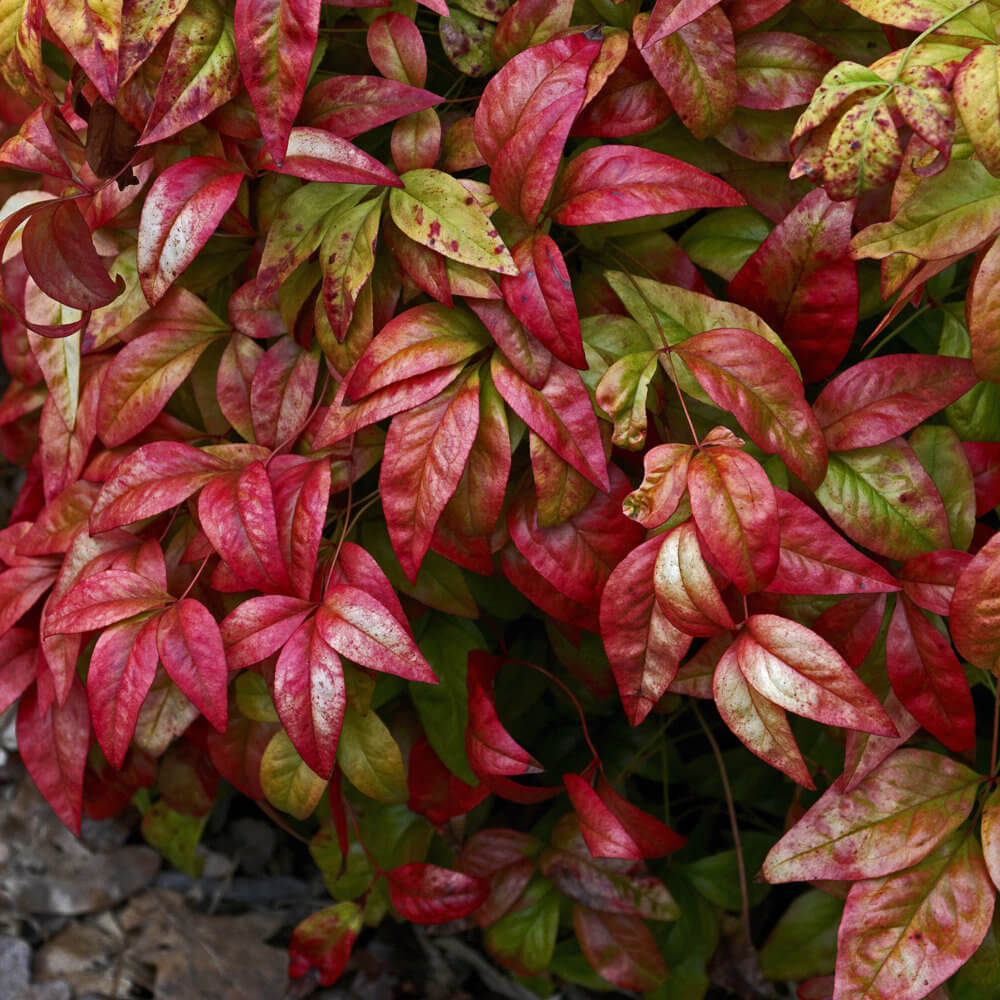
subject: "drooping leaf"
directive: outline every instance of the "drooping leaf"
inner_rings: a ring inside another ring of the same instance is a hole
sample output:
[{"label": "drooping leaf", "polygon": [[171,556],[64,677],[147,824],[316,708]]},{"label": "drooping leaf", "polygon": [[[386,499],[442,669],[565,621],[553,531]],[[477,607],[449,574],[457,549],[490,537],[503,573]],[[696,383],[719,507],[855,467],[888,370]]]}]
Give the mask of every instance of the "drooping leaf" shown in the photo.
[{"label": "drooping leaf", "polygon": [[976,951],[989,928],[993,914],[995,896],[977,840],[968,834],[955,833],[913,869],[856,883],[848,895],[838,935],[838,956],[834,1000],[844,1000],[856,996],[902,1000],[920,1000],[942,983]]},{"label": "drooping leaf", "polygon": [[964,765],[929,751],[907,748],[896,751],[848,793],[844,776],[838,779],[769,852],[762,871],[768,882],[776,883],[805,879],[870,879],[897,872],[924,859],[960,825],[971,810],[982,777]]},{"label": "drooping leaf", "polygon": [[426,863],[409,863],[386,872],[392,904],[404,919],[421,924],[438,924],[468,916],[484,902],[489,892],[489,885],[485,880],[457,871]]},{"label": "drooping leaf", "polygon": [[289,736],[279,729],[271,738],[261,758],[260,767],[260,783],[265,796],[274,807],[298,819],[308,819],[318,805],[327,786],[327,781],[311,770],[298,753]]},{"label": "drooping leaf", "polygon": [[312,59],[317,43],[321,5],[320,0],[238,0],[234,12],[235,38],[242,77],[247,88],[267,147],[276,162],[280,164],[284,158],[292,125],[298,113],[305,92]]},{"label": "drooping leaf", "polygon": [[197,156],[182,160],[165,169],[153,183],[144,201],[139,225],[138,262],[140,283],[147,300],[154,305],[160,301],[177,278],[194,260],[234,201],[243,178],[243,171],[227,161],[211,156]]}]

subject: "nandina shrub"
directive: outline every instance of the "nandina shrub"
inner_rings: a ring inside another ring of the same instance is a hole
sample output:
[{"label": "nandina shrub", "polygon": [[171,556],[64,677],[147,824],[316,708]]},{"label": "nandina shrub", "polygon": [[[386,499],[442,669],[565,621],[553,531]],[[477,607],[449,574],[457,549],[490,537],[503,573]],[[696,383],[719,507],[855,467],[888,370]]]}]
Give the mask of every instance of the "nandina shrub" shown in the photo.
[{"label": "nandina shrub", "polygon": [[[481,928],[488,953],[543,994],[565,980],[675,997],[775,995],[769,980],[810,999],[986,997],[1000,985],[994,898],[1000,875],[996,673],[1000,647],[1000,334],[1000,92],[996,86],[998,6],[990,0],[848,0],[471,0],[321,5],[320,0],[5,1],[0,21],[3,359],[10,381],[0,404],[0,448],[27,473],[0,545],[0,709],[16,704],[18,749],[34,781],[68,827],[139,805],[144,836],[181,867],[198,871],[197,843],[222,779],[306,835],[334,902],[295,929],[289,973],[336,981],[362,928],[387,918]],[[766,883],[814,882],[796,895],[768,892]]]}]

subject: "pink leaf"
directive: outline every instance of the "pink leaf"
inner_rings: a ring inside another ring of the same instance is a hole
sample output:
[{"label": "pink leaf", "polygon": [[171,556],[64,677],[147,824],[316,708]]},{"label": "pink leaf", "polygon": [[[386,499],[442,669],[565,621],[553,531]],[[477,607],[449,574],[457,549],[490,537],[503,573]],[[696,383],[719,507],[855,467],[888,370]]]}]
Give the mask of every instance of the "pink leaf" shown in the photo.
[{"label": "pink leaf", "polygon": [[[308,91],[302,105],[301,120],[308,125],[320,129],[347,140],[377,127],[431,107],[442,100],[439,96],[419,87],[395,80],[372,76],[354,76],[338,75],[315,85]],[[412,21],[398,14],[391,14],[378,19],[369,29],[369,48],[376,24],[390,17],[398,18],[415,28]]]},{"label": "pink leaf", "polygon": [[307,420],[313,404],[313,397],[320,363],[316,354],[304,352],[291,337],[282,337],[265,352],[256,367],[250,387],[250,405],[254,436],[258,444],[274,449],[286,444],[300,433]]},{"label": "pink leaf", "polygon": [[292,589],[299,597],[306,598],[310,595],[328,509],[331,486],[330,462],[325,459],[311,460],[291,455],[279,455],[272,460],[269,471],[273,493],[277,526],[283,561],[288,569]]},{"label": "pink leaf", "polygon": [[627,914],[606,913],[578,904],[573,907],[574,928],[587,959],[598,975],[622,989],[641,992],[654,990],[665,981],[669,973],[652,933],[641,918]]},{"label": "pink leaf", "polygon": [[121,569],[110,569],[92,574],[79,581],[47,615],[48,634],[61,634],[96,630],[134,616],[159,609],[172,602],[173,598],[156,582],[129,570]]},{"label": "pink leaf", "polygon": [[303,976],[313,968],[317,969],[319,983],[324,986],[332,985],[342,974],[347,964],[354,943],[363,926],[361,908],[354,901],[343,901],[311,915],[297,925],[293,932],[289,948],[289,977],[294,979]]},{"label": "pink leaf", "polygon": [[253,597],[241,603],[219,624],[230,670],[237,670],[263,660],[279,650],[313,610],[314,605],[297,597],[277,595]]},{"label": "pink leaf", "polygon": [[374,185],[400,187],[402,183],[397,176],[380,162],[347,140],[323,129],[308,127],[292,128],[287,140],[287,151],[280,160],[272,156],[270,149],[265,150],[260,157],[259,166],[284,174],[318,182]]}]

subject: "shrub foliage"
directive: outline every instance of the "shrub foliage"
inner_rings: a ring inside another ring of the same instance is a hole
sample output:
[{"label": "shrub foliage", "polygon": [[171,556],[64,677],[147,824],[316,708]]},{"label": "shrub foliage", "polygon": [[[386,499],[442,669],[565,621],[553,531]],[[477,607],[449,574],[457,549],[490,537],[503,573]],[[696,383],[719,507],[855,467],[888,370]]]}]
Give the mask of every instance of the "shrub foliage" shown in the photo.
[{"label": "shrub foliage", "polygon": [[[184,869],[198,871],[198,841],[222,779],[306,836],[334,902],[295,929],[289,973],[336,981],[362,928],[386,918],[481,927],[488,952],[542,993],[563,980],[697,1000],[714,980],[740,996],[771,995],[768,979],[832,1000],[965,999],[1000,981],[994,899],[1000,876],[996,677],[1000,646],[1000,241],[1000,6],[992,0],[514,0],[371,0],[0,0],[2,356],[10,381],[0,403],[0,449],[27,474],[0,544],[0,709],[16,705],[17,744],[34,781],[69,828],[137,803],[145,836]],[[766,883],[815,882],[794,898],[751,881],[757,867]]]}]

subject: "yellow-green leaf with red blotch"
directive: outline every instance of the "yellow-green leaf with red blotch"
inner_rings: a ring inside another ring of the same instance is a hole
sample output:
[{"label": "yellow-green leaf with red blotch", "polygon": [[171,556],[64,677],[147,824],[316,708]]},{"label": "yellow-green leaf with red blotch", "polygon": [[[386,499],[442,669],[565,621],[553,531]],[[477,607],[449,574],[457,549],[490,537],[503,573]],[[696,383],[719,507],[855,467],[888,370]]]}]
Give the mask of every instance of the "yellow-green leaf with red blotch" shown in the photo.
[{"label": "yellow-green leaf with red blotch", "polygon": [[968,55],[959,68],[954,80],[954,100],[978,160],[993,174],[1000,172],[1000,81],[998,71],[998,46],[993,44],[979,47]]},{"label": "yellow-green leaf with red blotch", "polygon": [[799,880],[876,878],[902,870],[924,859],[966,819],[975,802],[978,786],[986,779],[957,761],[926,750],[907,748],[896,751],[847,792],[847,776],[840,776],[770,851],[761,870],[765,880],[774,884]]},{"label": "yellow-green leaf with red blotch", "polygon": [[[955,129],[955,103],[944,76],[934,66],[919,66],[913,65],[904,70],[894,91],[897,106],[905,121],[920,137],[940,154],[930,165],[914,167],[918,176],[929,176],[944,169],[950,158]],[[995,111],[1000,112],[996,107],[996,82],[994,78],[993,102]],[[971,130],[966,122],[966,127],[972,137]],[[996,151],[1000,154],[1000,142]]]},{"label": "yellow-green leaf with red blotch", "polygon": [[283,730],[275,733],[271,738],[261,760],[260,775],[261,786],[268,801],[276,808],[298,819],[307,819],[314,811],[327,787],[328,782],[310,769],[299,755],[288,736]]},{"label": "yellow-green leaf with red blotch", "polygon": [[832,116],[848,101],[855,102],[887,92],[889,83],[870,68],[855,62],[842,61],[828,71],[814,92],[808,106],[799,118],[792,135],[791,143],[793,151],[797,154],[802,151],[802,144],[809,134],[832,120]]},{"label": "yellow-green leaf with red blotch", "polygon": [[936,487],[910,447],[901,437],[880,445],[830,454],[827,476],[815,494],[830,517],[849,538],[879,554],[895,559],[903,559],[936,549],[951,547],[949,524],[943,501]]},{"label": "yellow-green leaf with red blotch", "polygon": [[978,377],[984,381],[1000,382],[1000,239],[997,239],[977,260],[971,276],[965,307],[971,345],[972,364]]},{"label": "yellow-green leaf with red blotch", "polygon": [[186,0],[123,0],[121,13],[122,23],[118,57],[118,85],[123,87],[149,57],[165,34],[185,9]]},{"label": "yellow-green leaf with red blotch", "polygon": [[138,143],[142,145],[162,140],[201,120],[238,93],[240,86],[240,76],[232,21],[217,0],[190,0],[174,27],[162,75],[159,82],[147,125]]},{"label": "yellow-green leaf with red blotch", "polygon": [[828,195],[835,200],[846,200],[895,180],[902,164],[902,151],[897,129],[884,95],[868,98],[848,109],[832,131],[823,159],[823,182]]},{"label": "yellow-green leaf with red blotch", "polygon": [[924,423],[910,434],[909,443],[922,465],[937,487],[945,507],[948,520],[952,547],[964,554],[971,544],[976,524],[975,484],[971,467],[959,436],[952,428],[944,425]]},{"label": "yellow-green leaf with red blotch", "polygon": [[934,260],[969,252],[994,235],[1000,227],[1000,178],[992,176],[977,159],[951,161],[942,173],[920,181],[890,221],[870,225],[857,234],[851,242],[852,255],[857,259],[882,259],[894,253],[906,253],[924,260]]},{"label": "yellow-green leaf with red blotch", "polygon": [[649,384],[659,368],[659,351],[645,351],[627,355],[614,363],[602,377],[596,391],[596,402],[614,421],[613,444],[633,451],[641,448],[645,440],[647,427],[646,403]]},{"label": "yellow-green leaf with red blotch", "polygon": [[838,956],[833,1000],[920,1000],[946,980],[974,954],[991,926],[996,894],[984,864],[982,850],[970,832],[953,834],[922,862],[906,871],[856,883],[848,895],[838,933]]},{"label": "yellow-green leaf with red blotch", "polygon": [[410,238],[442,255],[472,266],[514,276],[519,272],[510,253],[496,229],[476,200],[456,178],[437,169],[425,168],[402,174],[403,189],[392,189],[389,198],[390,211],[394,222]]},{"label": "yellow-green leaf with red blotch", "polygon": [[114,104],[118,86],[119,45],[122,23],[122,0],[87,0],[83,4],[76,0],[44,0],[45,16],[52,29],[82,68],[101,96],[109,103]]},{"label": "yellow-green leaf with red blotch", "polygon": [[337,752],[337,761],[344,775],[358,791],[379,802],[406,802],[409,796],[405,769],[399,746],[386,726],[373,710],[363,715],[347,704]]},{"label": "yellow-green leaf with red blotch", "polygon": [[343,342],[353,316],[358,294],[371,275],[374,266],[375,248],[379,227],[380,214],[384,196],[380,194],[377,198],[356,205],[333,217],[320,244],[320,265],[323,273],[322,300],[332,332],[339,342]]},{"label": "yellow-green leaf with red blotch", "polygon": [[721,6],[714,6],[673,33],[656,41],[646,42],[648,21],[646,15],[637,15],[633,27],[636,42],[651,72],[666,92],[682,122],[697,139],[704,139],[718,132],[726,123],[736,106],[739,90],[735,43],[732,26]]},{"label": "yellow-green leaf with red blotch", "polygon": [[989,10],[985,5],[964,3],[959,0],[908,0],[904,4],[894,0],[843,0],[849,7],[870,20],[911,31],[922,32],[932,29],[937,29],[949,35],[961,35],[996,42],[996,32],[991,20]]}]

